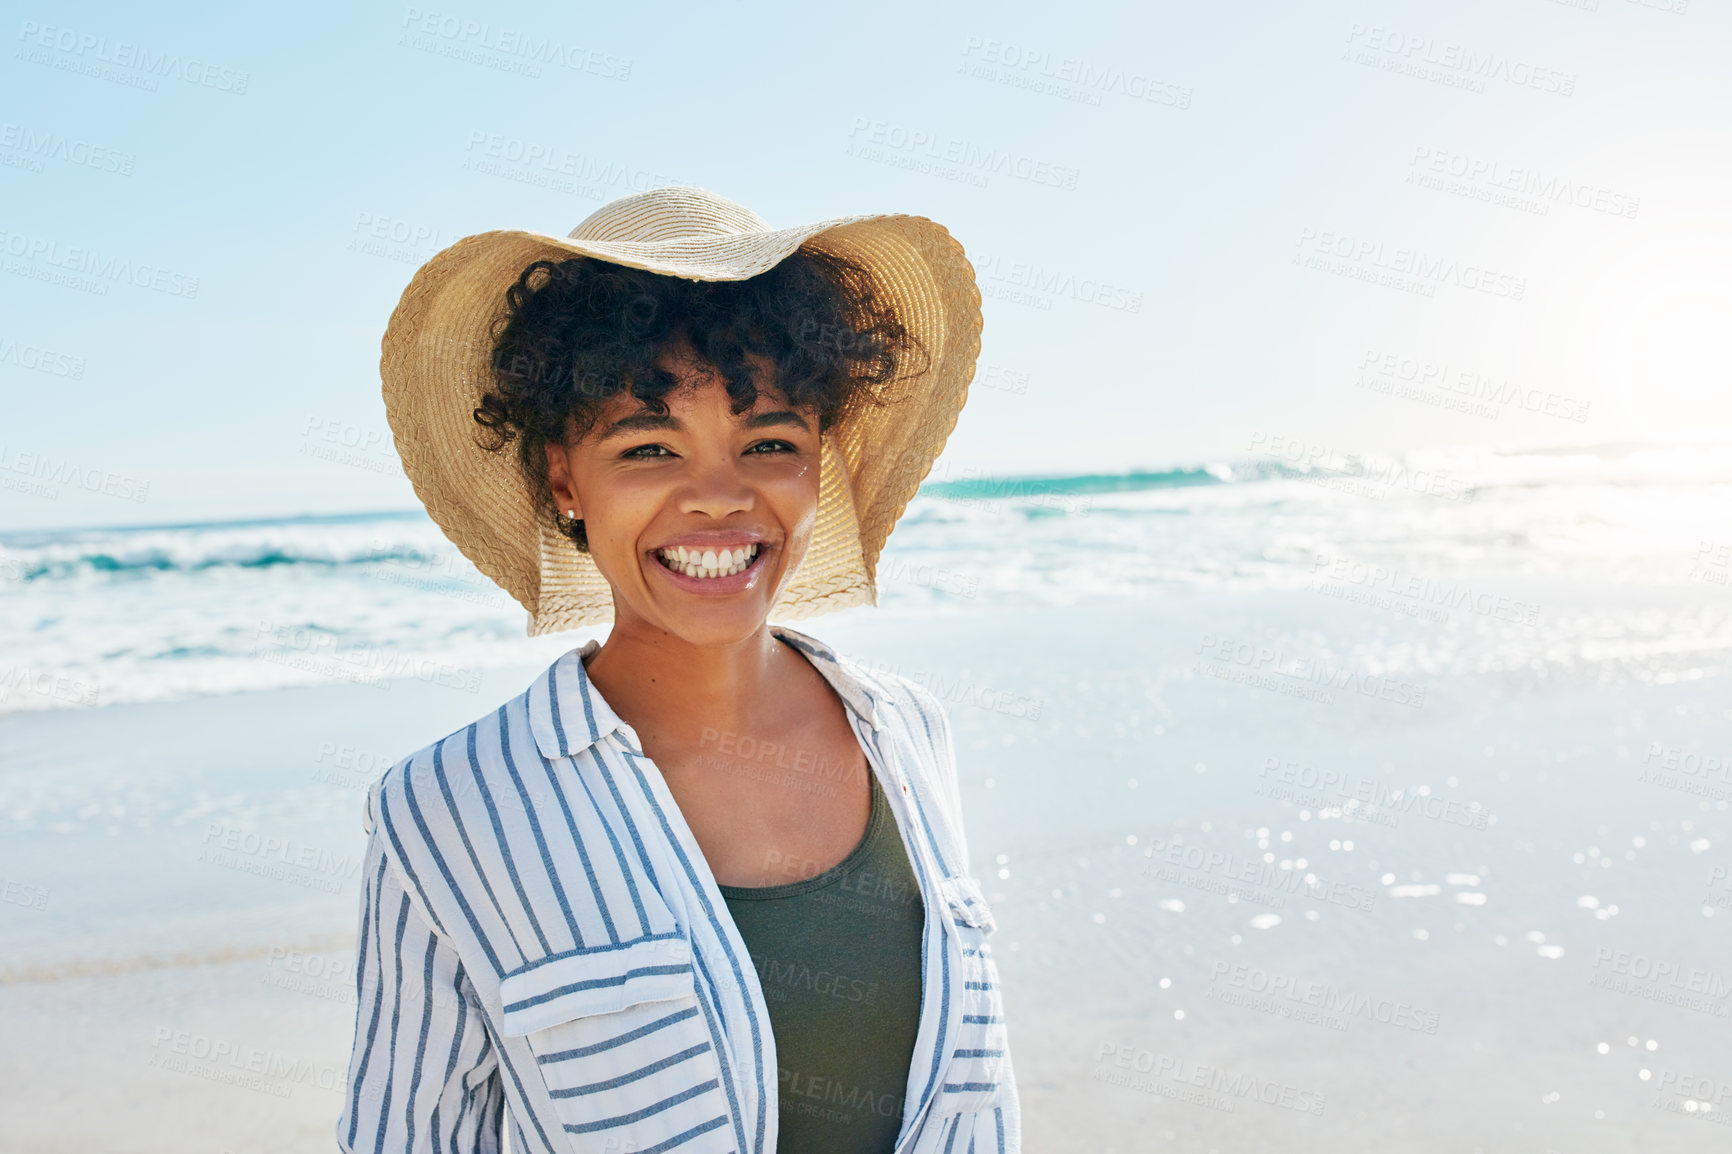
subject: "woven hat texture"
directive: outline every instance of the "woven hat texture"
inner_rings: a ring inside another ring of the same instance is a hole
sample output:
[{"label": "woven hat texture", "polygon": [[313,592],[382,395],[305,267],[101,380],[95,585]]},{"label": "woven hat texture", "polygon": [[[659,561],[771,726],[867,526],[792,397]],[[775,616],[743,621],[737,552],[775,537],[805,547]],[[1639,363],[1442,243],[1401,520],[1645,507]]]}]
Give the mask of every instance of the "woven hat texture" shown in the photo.
[{"label": "woven hat texture", "polygon": [[918,379],[898,386],[905,399],[840,420],[822,439],[818,517],[812,541],[800,568],[771,605],[771,618],[793,620],[877,601],[876,567],[883,545],[956,425],[978,359],[982,318],[974,271],[961,246],[943,227],[923,217],[899,214],[851,216],[778,231],[740,205],[698,188],[660,188],[609,202],[563,238],[519,229],[466,236],[433,257],[416,272],[391,317],[382,342],[381,374],[388,419],[406,475],[432,518],[465,556],[528,610],[530,637],[612,621],[612,590],[591,558],[539,516],[510,449],[490,453],[478,443],[473,411],[492,382],[492,331],[506,311],[505,292],[531,262],[585,256],[666,275],[705,281],[741,281],[767,271],[805,245],[854,260],[870,271],[879,292],[930,355]]}]

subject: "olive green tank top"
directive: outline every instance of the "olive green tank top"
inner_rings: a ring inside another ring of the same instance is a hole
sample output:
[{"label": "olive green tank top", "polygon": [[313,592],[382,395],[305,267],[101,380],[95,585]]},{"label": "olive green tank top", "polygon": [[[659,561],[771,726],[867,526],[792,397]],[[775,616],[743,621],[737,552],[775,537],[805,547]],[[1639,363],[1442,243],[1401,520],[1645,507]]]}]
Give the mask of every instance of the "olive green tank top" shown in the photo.
[{"label": "olive green tank top", "polygon": [[719,886],[747,947],[765,995],[778,1058],[779,1154],[890,1154],[899,1131],[921,1008],[924,904],[891,810],[874,773],[870,817],[863,838],[842,862],[809,878],[766,887]]}]

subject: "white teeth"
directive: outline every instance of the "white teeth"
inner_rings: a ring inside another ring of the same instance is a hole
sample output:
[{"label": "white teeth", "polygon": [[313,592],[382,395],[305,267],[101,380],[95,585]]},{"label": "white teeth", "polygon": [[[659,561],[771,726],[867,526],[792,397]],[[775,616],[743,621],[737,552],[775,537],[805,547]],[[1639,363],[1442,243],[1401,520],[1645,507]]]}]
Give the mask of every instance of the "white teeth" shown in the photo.
[{"label": "white teeth", "polygon": [[731,550],[705,550],[701,552],[681,546],[659,551],[658,556],[672,568],[690,577],[705,578],[731,576],[748,567],[755,559],[761,547],[756,544]]}]

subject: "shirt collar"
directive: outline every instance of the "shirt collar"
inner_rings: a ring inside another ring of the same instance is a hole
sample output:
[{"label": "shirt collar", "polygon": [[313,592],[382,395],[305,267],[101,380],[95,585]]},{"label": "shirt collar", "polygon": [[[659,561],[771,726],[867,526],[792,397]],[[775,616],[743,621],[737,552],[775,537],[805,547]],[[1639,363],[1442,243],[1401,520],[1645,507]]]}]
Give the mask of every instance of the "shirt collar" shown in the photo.
[{"label": "shirt collar", "polygon": [[[601,647],[600,640],[593,639],[561,656],[527,690],[529,725],[542,755],[550,760],[576,756],[617,729],[630,728],[608,704],[588,676],[582,660]],[[771,625],[769,631],[806,656],[852,711],[874,731],[884,728],[881,706],[893,705],[896,700],[881,688],[869,692],[849,663],[823,642],[785,626]]]},{"label": "shirt collar", "polygon": [[829,646],[817,639],[783,626],[770,625],[770,632],[804,654],[854,713],[874,731],[882,729],[885,725],[880,706],[893,706],[897,702],[894,696],[882,688],[868,689],[857,673],[854,662],[839,655]]}]

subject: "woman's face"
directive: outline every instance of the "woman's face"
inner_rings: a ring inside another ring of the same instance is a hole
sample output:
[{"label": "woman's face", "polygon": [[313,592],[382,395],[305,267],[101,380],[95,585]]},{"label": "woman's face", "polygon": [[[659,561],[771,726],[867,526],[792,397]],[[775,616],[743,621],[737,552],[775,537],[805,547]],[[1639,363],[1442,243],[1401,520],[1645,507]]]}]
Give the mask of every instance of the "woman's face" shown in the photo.
[{"label": "woman's face", "polygon": [[[747,358],[760,394],[750,411],[734,416],[722,377],[683,343],[664,352],[660,362],[680,383],[666,398],[668,416],[656,416],[628,394],[612,397],[588,435],[576,444],[548,445],[549,481],[557,503],[584,521],[591,557],[612,587],[616,629],[643,626],[670,632],[696,646],[741,642],[762,628],[777,593],[798,570],[815,527],[820,477],[817,409],[795,411],[773,383],[773,366],[761,358]],[[676,557],[681,546],[686,550],[683,567]]]}]

